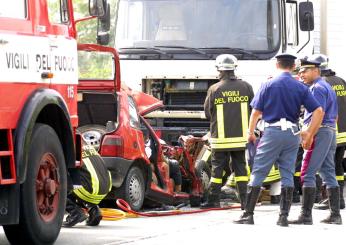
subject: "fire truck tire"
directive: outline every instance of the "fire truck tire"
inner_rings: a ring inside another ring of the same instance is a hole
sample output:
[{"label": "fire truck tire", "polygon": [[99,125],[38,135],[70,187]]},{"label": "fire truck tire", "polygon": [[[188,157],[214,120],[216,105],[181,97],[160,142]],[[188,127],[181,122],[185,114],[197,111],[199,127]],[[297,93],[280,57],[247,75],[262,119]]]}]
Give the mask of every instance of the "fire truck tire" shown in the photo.
[{"label": "fire truck tire", "polygon": [[143,174],[141,170],[138,167],[134,166],[129,171],[121,187],[120,188],[120,194],[126,202],[130,205],[131,209],[136,211],[140,210],[143,204],[145,195],[145,184]]},{"label": "fire truck tire", "polygon": [[25,182],[21,186],[20,201],[20,213],[19,224],[3,226],[6,236],[11,244],[31,244],[42,245],[53,244],[59,235],[64,215],[66,199],[67,186],[65,159],[60,141],[54,130],[48,125],[37,123],[33,130],[28,158],[28,165]]}]

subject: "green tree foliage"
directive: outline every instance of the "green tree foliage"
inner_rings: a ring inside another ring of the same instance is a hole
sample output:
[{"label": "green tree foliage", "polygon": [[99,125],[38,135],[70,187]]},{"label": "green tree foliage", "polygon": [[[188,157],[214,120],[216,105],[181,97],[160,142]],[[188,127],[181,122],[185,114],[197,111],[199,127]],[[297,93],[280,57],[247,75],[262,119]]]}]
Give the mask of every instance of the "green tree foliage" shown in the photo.
[{"label": "green tree foliage", "polygon": [[[113,62],[109,55],[94,52],[90,53],[86,52],[79,52],[78,58],[79,66],[79,79],[113,79]],[[80,43],[96,44],[98,18],[92,19],[80,22],[76,25],[78,36],[77,41]],[[74,16],[76,20],[89,16],[88,0],[73,0],[74,8]],[[114,39],[115,20],[114,22],[116,5],[118,0],[108,0],[111,10],[111,18],[110,41],[109,46],[114,46]]]}]

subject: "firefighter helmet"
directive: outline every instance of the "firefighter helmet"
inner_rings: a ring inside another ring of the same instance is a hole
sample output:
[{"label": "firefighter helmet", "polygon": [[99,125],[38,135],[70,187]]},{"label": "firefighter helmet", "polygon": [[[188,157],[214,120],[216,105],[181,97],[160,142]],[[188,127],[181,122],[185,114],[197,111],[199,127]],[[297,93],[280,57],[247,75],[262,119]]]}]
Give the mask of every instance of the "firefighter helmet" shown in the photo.
[{"label": "firefighter helmet", "polygon": [[237,66],[237,59],[234,55],[226,54],[222,54],[218,56],[217,55],[216,62],[216,67],[218,71],[235,70],[235,69]]}]

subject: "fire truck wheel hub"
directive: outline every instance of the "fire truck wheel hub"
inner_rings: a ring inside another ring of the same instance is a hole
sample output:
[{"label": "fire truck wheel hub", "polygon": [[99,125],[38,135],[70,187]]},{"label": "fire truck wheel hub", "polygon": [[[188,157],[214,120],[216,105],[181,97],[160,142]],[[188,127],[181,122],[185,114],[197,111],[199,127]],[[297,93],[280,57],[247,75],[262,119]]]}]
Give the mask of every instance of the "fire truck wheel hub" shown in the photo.
[{"label": "fire truck wheel hub", "polygon": [[51,179],[46,179],[45,184],[45,194],[48,196],[53,196],[55,193],[57,188],[56,187],[55,181]]},{"label": "fire truck wheel hub", "polygon": [[39,169],[36,181],[36,188],[37,204],[40,214],[41,218],[46,221],[48,221],[52,219],[57,211],[57,207],[59,198],[59,180],[57,170],[57,162],[53,154],[49,153],[46,153],[41,157]]}]

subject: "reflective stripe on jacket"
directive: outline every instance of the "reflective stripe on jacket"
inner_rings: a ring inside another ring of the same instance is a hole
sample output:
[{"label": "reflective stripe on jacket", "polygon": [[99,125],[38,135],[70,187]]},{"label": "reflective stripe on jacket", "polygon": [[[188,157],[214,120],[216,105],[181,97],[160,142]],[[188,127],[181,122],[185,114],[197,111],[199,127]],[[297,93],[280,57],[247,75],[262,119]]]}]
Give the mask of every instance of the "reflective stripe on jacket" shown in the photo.
[{"label": "reflective stripe on jacket", "polygon": [[81,199],[87,202],[94,204],[99,204],[102,200],[109,192],[112,186],[112,181],[110,172],[108,171],[105,165],[103,160],[96,150],[92,146],[84,145],[82,152],[82,160],[83,164],[80,170],[82,188],[76,189],[73,192]]},{"label": "reflective stripe on jacket", "polygon": [[338,111],[337,132],[336,134],[337,144],[338,146],[345,145],[346,145],[346,82],[341,78],[337,76],[336,77],[334,72],[330,71],[330,72],[326,74],[325,79],[331,86],[337,95]]},{"label": "reflective stripe on jacket", "polygon": [[245,145],[247,142],[247,132],[250,113],[250,103],[254,95],[251,85],[244,81],[234,78],[232,79],[223,79],[210,87],[204,104],[204,109],[206,116],[210,121],[210,127],[211,137],[210,141],[212,149],[218,150],[231,149],[245,149]]}]

